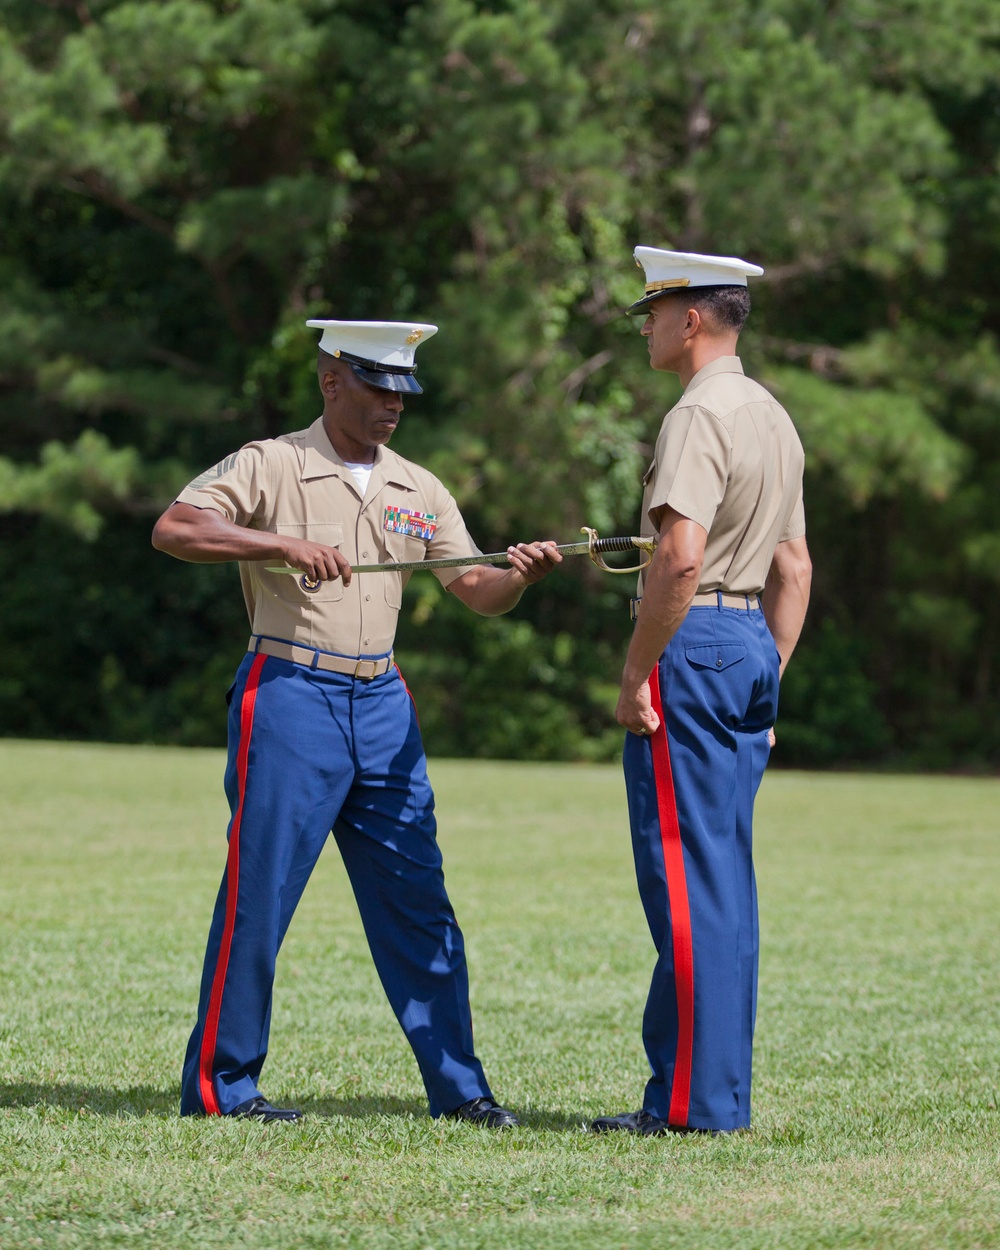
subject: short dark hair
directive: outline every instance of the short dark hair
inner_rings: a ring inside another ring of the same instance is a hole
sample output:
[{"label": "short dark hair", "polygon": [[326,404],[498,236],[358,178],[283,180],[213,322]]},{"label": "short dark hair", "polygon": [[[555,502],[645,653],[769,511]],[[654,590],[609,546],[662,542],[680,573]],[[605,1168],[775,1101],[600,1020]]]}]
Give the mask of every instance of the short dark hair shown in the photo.
[{"label": "short dark hair", "polygon": [[739,332],[743,329],[751,308],[749,292],[745,286],[723,285],[696,287],[679,293],[688,303],[710,319],[718,329]]},{"label": "short dark hair", "polygon": [[331,354],[326,352],[323,348],[318,348],[317,359],[317,367],[320,372],[337,372],[341,362]]}]

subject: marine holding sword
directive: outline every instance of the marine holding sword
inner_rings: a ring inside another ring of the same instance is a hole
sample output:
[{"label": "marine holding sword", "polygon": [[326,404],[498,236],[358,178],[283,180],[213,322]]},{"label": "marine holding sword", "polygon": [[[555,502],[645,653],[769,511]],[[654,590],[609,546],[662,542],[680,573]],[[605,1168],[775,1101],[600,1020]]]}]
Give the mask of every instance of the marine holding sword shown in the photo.
[{"label": "marine holding sword", "polygon": [[[452,496],[435,476],[386,448],[403,410],[403,396],[422,391],[414,376],[416,346],[436,332],[436,326],[393,322],[309,321],[322,331],[317,367],[324,412],[308,429],[244,446],[189,484],[155,524],[153,545],[175,557],[196,562],[237,561],[253,635],[229,695],[229,748],[225,787],[231,810],[227,861],[209,933],[198,1012],[183,1068],[181,1114],[234,1115],[268,1121],[298,1119],[300,1111],[272,1105],[258,1083],[267,1051],[276,957],[300,896],[331,830],[339,846],[384,990],[417,1060],[433,1116],[448,1115],[495,1129],[517,1124],[514,1114],[497,1104],[474,1051],[463,938],[445,889],[431,790],[415,709],[391,651],[408,570],[352,579],[353,563],[399,564],[480,556]],[[499,615],[515,607],[526,587],[548,574],[562,558],[554,542],[537,542],[508,547],[505,570],[485,564],[433,569],[442,584],[479,615]]]}]

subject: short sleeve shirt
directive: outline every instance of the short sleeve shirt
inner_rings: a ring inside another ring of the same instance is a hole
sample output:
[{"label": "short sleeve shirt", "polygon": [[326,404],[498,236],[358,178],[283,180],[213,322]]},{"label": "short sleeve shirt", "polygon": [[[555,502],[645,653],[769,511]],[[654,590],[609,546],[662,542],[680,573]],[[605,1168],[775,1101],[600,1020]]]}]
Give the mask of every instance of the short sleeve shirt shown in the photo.
[{"label": "short sleeve shirt", "polygon": [[656,533],[651,514],[666,505],[702,526],[708,534],[699,590],[752,594],[762,591],[777,543],[805,535],[802,485],[804,454],[798,435],[787,413],[765,388],[744,375],[739,357],[723,357],[709,363],[692,378],[680,399],[664,419],[656,443],[653,462],[645,474],[641,532],[645,537]]},{"label": "short sleeve shirt", "polygon": [[[340,549],[351,564],[392,563],[480,554],[451,495],[434,475],[384,447],[377,449],[371,475],[363,499],[351,471],[335,451],[319,418],[310,428],[271,440],[249,443],[191,482],[179,495],[177,501],[216,511],[239,526],[307,539]],[[306,591],[297,576],[266,572],[271,561],[239,562],[242,587],[253,633],[352,657],[384,655],[391,651],[408,572],[360,574],[346,588],[341,579],[322,582],[316,591]],[[458,568],[434,571],[445,587],[468,570]]]}]

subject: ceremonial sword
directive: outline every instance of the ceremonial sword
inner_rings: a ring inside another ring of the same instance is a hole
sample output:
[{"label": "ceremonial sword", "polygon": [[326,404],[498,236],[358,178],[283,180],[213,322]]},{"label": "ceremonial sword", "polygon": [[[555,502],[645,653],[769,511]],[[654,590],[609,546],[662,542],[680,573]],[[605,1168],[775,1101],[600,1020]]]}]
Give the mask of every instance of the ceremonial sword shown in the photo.
[{"label": "ceremonial sword", "polygon": [[[632,536],[598,537],[597,530],[582,526],[582,532],[589,536],[586,541],[555,546],[563,556],[587,554],[599,568],[608,573],[619,574],[634,573],[649,565],[657,539]],[[507,551],[452,558],[434,558],[425,560],[359,565],[352,566],[352,573],[396,572],[494,565],[508,562]],[[607,565],[601,557],[604,553],[629,551],[637,548],[647,556],[641,565],[620,570]],[[281,566],[267,566],[266,572],[301,576],[304,589],[317,589],[321,580],[308,577],[301,569],[285,565]]]}]

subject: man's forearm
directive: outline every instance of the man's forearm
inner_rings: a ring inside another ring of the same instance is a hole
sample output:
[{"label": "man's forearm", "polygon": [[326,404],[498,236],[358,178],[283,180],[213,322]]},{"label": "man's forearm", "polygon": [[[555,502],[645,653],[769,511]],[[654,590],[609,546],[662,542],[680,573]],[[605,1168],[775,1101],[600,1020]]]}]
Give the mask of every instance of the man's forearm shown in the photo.
[{"label": "man's forearm", "polygon": [[479,615],[492,616],[504,614],[516,606],[528,585],[536,583],[548,574],[563,559],[554,541],[545,540],[540,542],[522,543],[507,547],[507,557],[512,567],[503,570],[491,565],[477,565],[451,583],[448,588],[468,607]]},{"label": "man's forearm", "polygon": [[642,600],[636,624],[626,657],[616,715],[618,722],[635,734],[654,733],[660,720],[652,708],[649,678],[664,649],[682,624],[698,586],[704,558],[706,531],[695,522],[665,507],[659,519],[659,541],[644,579]]},{"label": "man's forearm", "polygon": [[698,584],[697,573],[682,572],[668,575],[652,583],[648,581],[644,589],[640,611],[626,657],[623,673],[623,684],[637,685],[646,680],[665,648],[684,620]]},{"label": "man's forearm", "polygon": [[491,566],[479,566],[452,582],[449,588],[466,606],[479,615],[488,616],[498,616],[510,611],[519,601],[527,585],[523,578],[513,569],[502,570]]},{"label": "man's forearm", "polygon": [[233,523],[212,509],[202,509],[186,504],[176,504],[169,507],[154,527],[152,540],[154,547],[179,559],[191,562],[206,563],[240,560],[282,559],[283,545],[277,534],[244,528]]},{"label": "man's forearm", "polygon": [[233,561],[285,561],[311,579],[328,580],[342,577],[345,585],[351,582],[351,565],[338,549],[313,541],[239,526],[210,508],[203,509],[184,503],[175,503],[165,511],[155,525],[152,538],[154,547],[182,560],[201,563]]},{"label": "man's forearm", "polygon": [[765,617],[780,657],[780,673],[783,673],[794,650],[803,626],[810,596],[812,566],[804,539],[796,539],[779,545],[775,552],[762,598]]},{"label": "man's forearm", "polygon": [[791,583],[780,587],[764,600],[765,616],[780,658],[780,671],[782,675],[795,648],[802,629],[808,604],[808,590],[797,583]]},{"label": "man's forearm", "polygon": [[644,578],[642,601],[623,671],[623,686],[636,687],[647,679],[666,646],[683,622],[698,587],[704,556],[706,532],[696,523],[670,510],[666,510],[654,556]]}]

